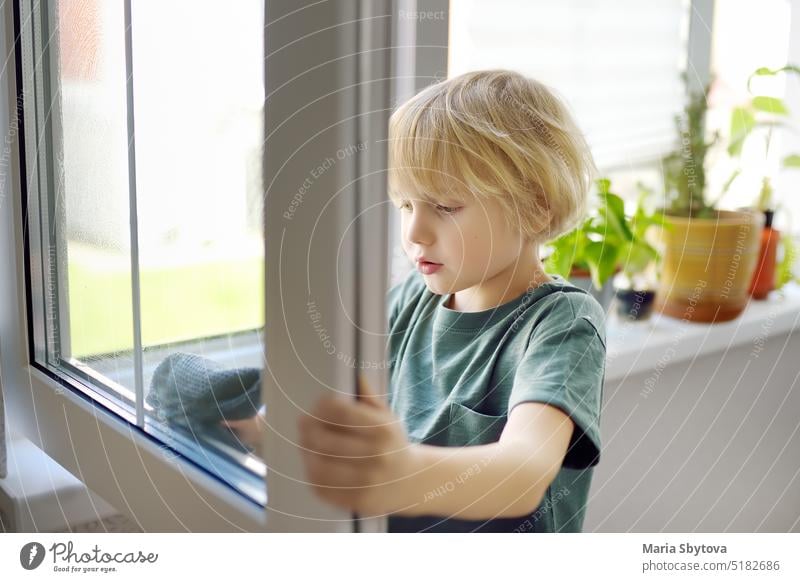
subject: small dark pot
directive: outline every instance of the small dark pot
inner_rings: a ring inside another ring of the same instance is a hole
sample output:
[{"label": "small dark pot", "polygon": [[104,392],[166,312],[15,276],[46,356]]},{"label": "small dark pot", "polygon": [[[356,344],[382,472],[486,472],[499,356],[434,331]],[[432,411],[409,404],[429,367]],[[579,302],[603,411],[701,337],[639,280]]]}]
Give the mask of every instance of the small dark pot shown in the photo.
[{"label": "small dark pot", "polygon": [[655,296],[655,290],[646,290],[642,291],[627,289],[615,289],[615,295],[617,302],[617,312],[619,317],[634,321],[639,321],[648,319],[651,314]]}]

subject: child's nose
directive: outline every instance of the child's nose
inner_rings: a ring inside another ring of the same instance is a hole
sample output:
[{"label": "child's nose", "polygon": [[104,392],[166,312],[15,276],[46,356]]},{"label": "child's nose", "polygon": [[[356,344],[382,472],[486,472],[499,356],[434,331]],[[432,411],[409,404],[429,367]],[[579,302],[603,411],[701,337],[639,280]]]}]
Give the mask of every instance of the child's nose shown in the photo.
[{"label": "child's nose", "polygon": [[424,212],[413,212],[408,219],[406,234],[408,241],[412,243],[427,246],[433,244],[435,237],[434,232],[431,226],[429,218],[424,215]]}]

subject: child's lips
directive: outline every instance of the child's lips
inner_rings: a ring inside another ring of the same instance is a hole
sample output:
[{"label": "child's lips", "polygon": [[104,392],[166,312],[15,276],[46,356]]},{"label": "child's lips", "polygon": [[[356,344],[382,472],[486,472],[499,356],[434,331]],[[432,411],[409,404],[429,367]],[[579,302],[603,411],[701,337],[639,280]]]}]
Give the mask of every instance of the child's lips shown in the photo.
[{"label": "child's lips", "polygon": [[423,260],[417,261],[417,267],[419,271],[426,275],[430,275],[435,273],[440,270],[444,266],[441,264]]}]

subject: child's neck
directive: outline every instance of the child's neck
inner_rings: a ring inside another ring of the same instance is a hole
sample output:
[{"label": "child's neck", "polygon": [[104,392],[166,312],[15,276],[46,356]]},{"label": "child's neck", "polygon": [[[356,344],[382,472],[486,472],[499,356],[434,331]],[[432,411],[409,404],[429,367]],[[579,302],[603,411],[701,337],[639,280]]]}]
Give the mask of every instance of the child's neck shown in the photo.
[{"label": "child's neck", "polygon": [[[469,312],[475,312],[489,310],[519,297],[531,288],[535,288],[553,280],[545,271],[535,251],[532,256],[527,253],[514,263],[490,279],[486,280],[475,286],[450,294],[444,306],[454,311]],[[535,265],[532,270],[529,265]]]}]

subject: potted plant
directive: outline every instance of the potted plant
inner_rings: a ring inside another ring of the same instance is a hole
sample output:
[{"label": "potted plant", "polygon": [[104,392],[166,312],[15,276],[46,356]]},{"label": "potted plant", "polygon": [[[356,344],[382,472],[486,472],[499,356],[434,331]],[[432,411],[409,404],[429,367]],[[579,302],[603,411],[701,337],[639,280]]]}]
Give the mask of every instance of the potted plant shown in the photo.
[{"label": "potted plant", "polygon": [[613,298],[613,290],[610,280],[611,275],[604,266],[606,262],[602,247],[602,242],[595,237],[589,236],[593,229],[594,217],[588,217],[582,224],[547,244],[550,251],[545,261],[545,268],[547,272],[559,275],[581,288],[592,294],[606,311]]},{"label": "potted plant", "polygon": [[[754,208],[764,215],[765,222],[761,235],[760,249],[756,268],[748,290],[753,299],[765,299],[770,291],[776,288],[776,277],[778,245],[784,246],[784,256],[791,256],[793,248],[791,240],[781,242],[780,232],[773,227],[773,220],[777,207],[774,200],[774,192],[772,184],[772,175],[768,167],[770,147],[774,130],[789,127],[788,122],[790,112],[784,101],[778,98],[764,95],[754,95],[750,85],[755,77],[773,76],[783,73],[800,73],[800,68],[794,65],[787,65],[778,69],[760,68],[748,77],[747,88],[752,97],[746,104],[734,109],[731,116],[730,132],[731,138],[728,153],[734,158],[740,158],[744,144],[752,140],[754,136],[764,137],[763,164],[761,171],[761,186]],[[784,157],[780,164],[780,169],[800,168],[800,154],[794,153]],[[737,170],[732,178],[736,177],[741,171]]]},{"label": "potted plant", "polygon": [[632,215],[625,215],[621,203],[621,198],[610,192],[610,180],[601,180],[600,185],[603,196],[615,199],[615,203],[606,205],[615,212],[615,218],[612,222],[615,226],[615,234],[621,241],[617,260],[621,271],[614,277],[614,285],[618,316],[630,320],[647,320],[650,316],[656,295],[657,283],[657,267],[661,257],[659,251],[645,238],[652,226],[670,228],[665,222],[663,213],[647,212],[646,203],[653,193],[641,183],[637,184],[639,192],[636,207]]},{"label": "potted plant", "polygon": [[798,249],[791,235],[781,237],[782,255],[782,259],[776,264],[776,274],[774,282],[774,290],[780,290],[785,285],[790,282],[800,283],[800,276],[794,270],[800,256],[800,249]]},{"label": "potted plant", "polygon": [[730,184],[726,184],[712,202],[707,198],[705,172],[706,156],[718,140],[718,134],[707,139],[705,124],[707,105],[704,93],[690,93],[683,113],[675,118],[679,148],[663,159],[664,183],[668,204],[660,210],[671,227],[658,229],[657,246],[663,255],[655,308],[666,315],[694,322],[713,322],[730,320],[739,316],[747,304],[749,284],[755,269],[764,218],[762,214],[749,210],[734,211],[718,210],[717,206]]},{"label": "potted plant", "polygon": [[574,284],[590,292],[607,312],[615,293],[611,277],[620,271],[618,258],[623,250],[625,239],[620,233],[621,225],[625,223],[623,202],[619,197],[608,192],[609,184],[607,180],[601,179],[596,181],[599,206],[579,226],[547,244],[551,252],[545,260],[545,267],[548,272],[556,274],[568,279]]}]

